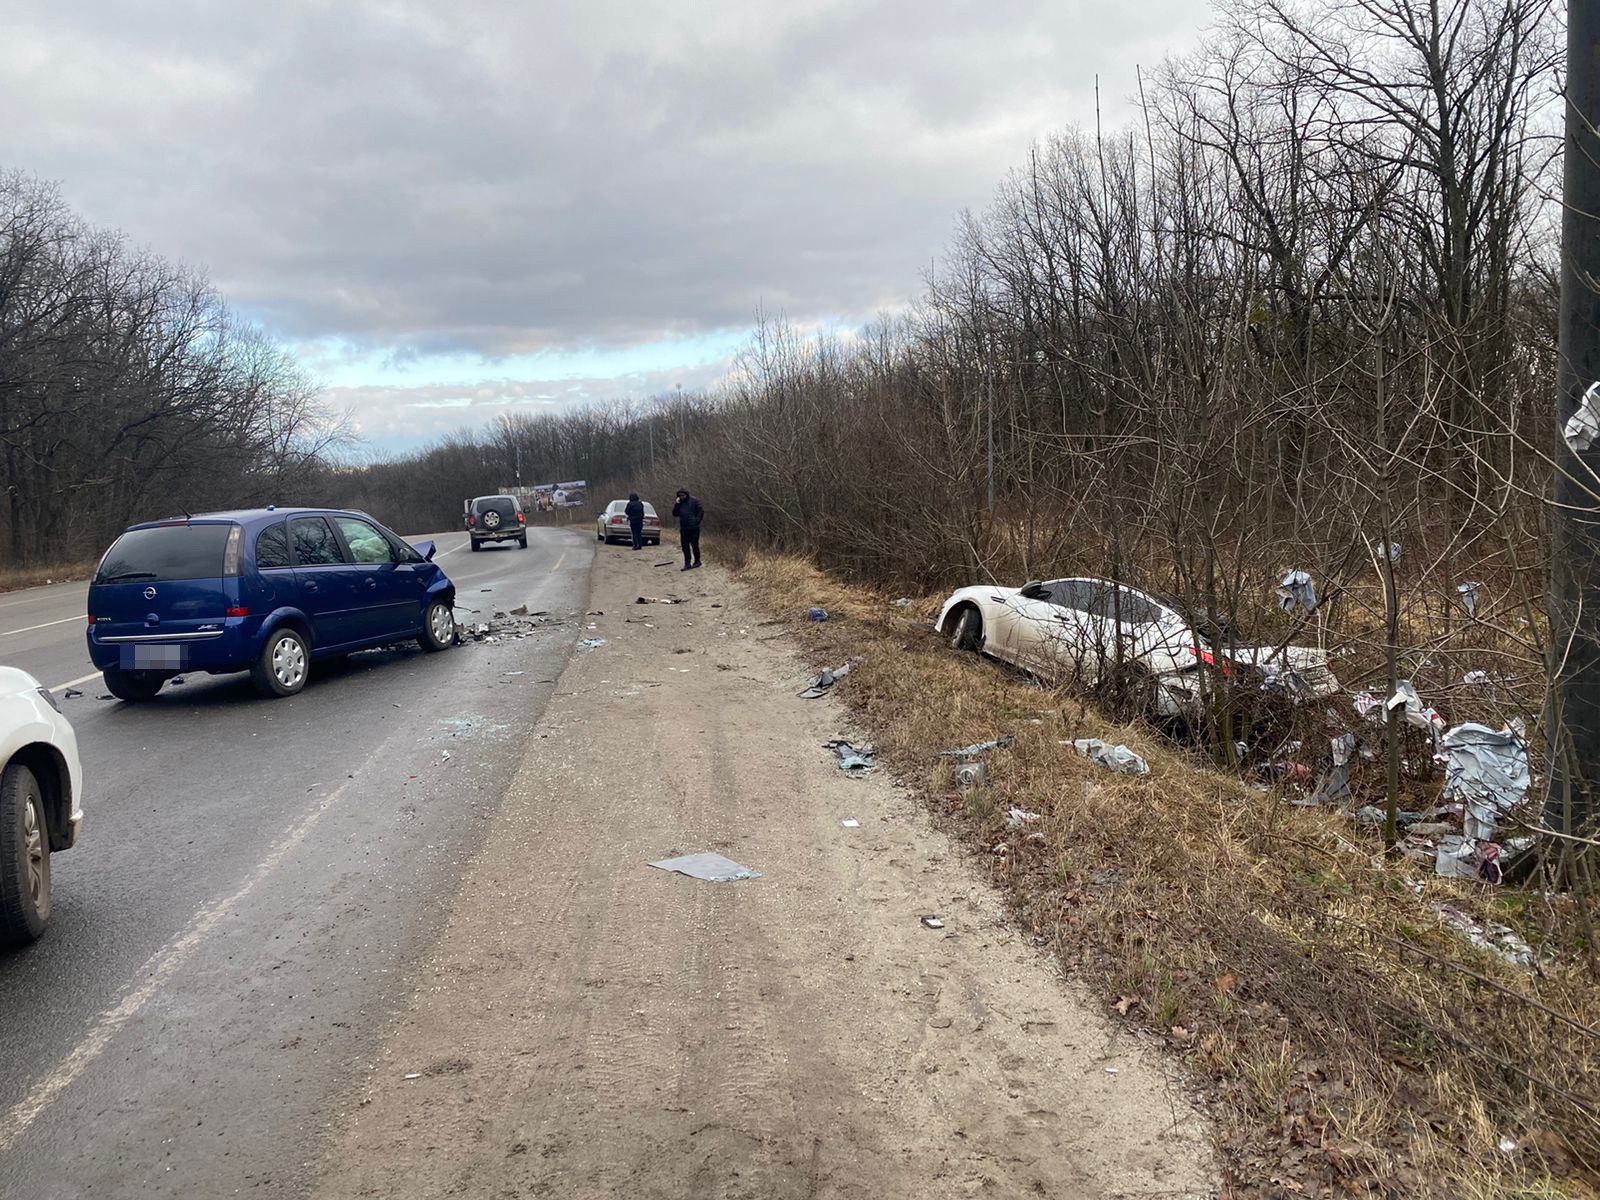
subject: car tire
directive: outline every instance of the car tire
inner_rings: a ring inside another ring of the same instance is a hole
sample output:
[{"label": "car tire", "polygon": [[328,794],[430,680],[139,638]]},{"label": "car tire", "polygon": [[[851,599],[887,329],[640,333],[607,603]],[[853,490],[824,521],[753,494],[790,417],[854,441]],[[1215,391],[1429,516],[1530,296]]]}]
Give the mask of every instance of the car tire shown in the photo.
[{"label": "car tire", "polygon": [[952,646],[959,651],[978,652],[981,648],[984,641],[982,616],[976,607],[970,605],[962,609],[957,620],[951,640]]},{"label": "car tire", "polygon": [[271,633],[251,670],[251,678],[259,692],[270,698],[281,698],[296,694],[303,689],[307,680],[310,664],[310,651],[304,636],[291,627],[280,627]]},{"label": "car tire", "polygon": [[50,917],[50,841],[43,791],[30,768],[14,761],[0,775],[0,894],[0,945],[8,948],[28,944],[42,936]]},{"label": "car tire", "polygon": [[524,550],[528,548],[528,541],[526,535],[522,535],[518,540],[520,548],[524,549]]},{"label": "car tire", "polygon": [[455,643],[456,629],[451,605],[442,599],[436,599],[429,606],[425,614],[422,631],[418,638],[419,645],[427,652],[444,651]]},{"label": "car tire", "polygon": [[112,669],[101,672],[107,688],[115,698],[128,702],[144,701],[154,697],[165,683],[164,679],[141,672],[132,672]]},{"label": "car tire", "polygon": [[472,552],[478,552],[481,548],[481,544],[479,540],[473,537],[470,541],[470,547]]},{"label": "car tire", "polygon": [[596,538],[597,542],[601,542],[603,543],[607,541],[606,537],[603,534],[597,533]]}]

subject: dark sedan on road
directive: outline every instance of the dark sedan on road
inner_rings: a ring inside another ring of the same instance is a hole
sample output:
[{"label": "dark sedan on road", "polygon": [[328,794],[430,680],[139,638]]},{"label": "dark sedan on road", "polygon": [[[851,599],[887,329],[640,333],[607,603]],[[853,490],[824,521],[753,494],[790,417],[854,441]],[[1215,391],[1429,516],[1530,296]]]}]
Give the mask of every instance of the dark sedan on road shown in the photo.
[{"label": "dark sedan on road", "polygon": [[128,528],[104,554],[88,591],[88,655],[112,694],[128,702],[153,697],[166,681],[183,672],[230,673],[248,670],[258,689],[268,696],[289,696],[304,687],[311,662],[414,638],[429,652],[455,644],[454,584],[435,562],[432,541],[413,546],[363,513],[345,511],[269,507],[148,522]]}]

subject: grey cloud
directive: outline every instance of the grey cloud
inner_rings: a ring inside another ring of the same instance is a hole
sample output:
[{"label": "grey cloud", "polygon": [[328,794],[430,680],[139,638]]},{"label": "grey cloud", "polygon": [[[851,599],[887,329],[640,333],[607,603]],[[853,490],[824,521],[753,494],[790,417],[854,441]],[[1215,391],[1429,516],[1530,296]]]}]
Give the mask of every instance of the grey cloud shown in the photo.
[{"label": "grey cloud", "polygon": [[862,314],[902,300],[946,241],[960,207],[982,203],[1033,138],[1070,119],[1089,120],[1094,73],[1112,95],[1131,90],[1134,62],[1152,62],[1162,36],[1182,47],[1203,11],[1190,0],[1121,7],[1087,3],[845,2],[642,4],[419,3],[127,4],[93,0],[69,5],[12,5],[0,44],[0,160],[61,181],[68,200],[162,253],[205,265],[234,302],[291,338],[339,336],[376,347],[504,353],[585,344],[631,344],[749,323],[759,305],[798,317]]}]

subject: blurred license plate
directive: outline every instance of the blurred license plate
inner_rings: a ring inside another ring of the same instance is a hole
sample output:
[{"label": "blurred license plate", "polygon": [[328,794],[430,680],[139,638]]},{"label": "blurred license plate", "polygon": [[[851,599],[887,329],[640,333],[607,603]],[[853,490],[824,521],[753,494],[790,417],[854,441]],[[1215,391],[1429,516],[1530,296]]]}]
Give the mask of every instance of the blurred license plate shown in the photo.
[{"label": "blurred license plate", "polygon": [[185,664],[185,647],[176,645],[126,645],[121,648],[121,664],[123,670],[182,670]]}]

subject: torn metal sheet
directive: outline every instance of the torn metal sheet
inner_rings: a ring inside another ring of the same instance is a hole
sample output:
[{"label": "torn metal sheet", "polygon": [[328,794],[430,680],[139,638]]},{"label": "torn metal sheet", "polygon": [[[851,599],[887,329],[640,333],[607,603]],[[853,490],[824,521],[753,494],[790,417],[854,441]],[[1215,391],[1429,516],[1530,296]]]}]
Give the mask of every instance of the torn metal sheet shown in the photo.
[{"label": "torn metal sheet", "polygon": [[1082,755],[1099,764],[1119,773],[1142,776],[1149,773],[1148,765],[1144,759],[1124,745],[1111,745],[1100,739],[1078,739],[1073,742],[1075,749]]},{"label": "torn metal sheet", "polygon": [[969,761],[995,750],[1008,749],[1014,742],[1014,735],[1006,735],[998,739],[974,744],[955,750],[941,752],[940,757],[956,759],[962,761]]},{"label": "torn metal sheet", "polygon": [[1521,736],[1513,729],[1495,730],[1472,721],[1451,728],[1440,741],[1445,761],[1445,799],[1465,803],[1464,831],[1469,839],[1492,841],[1499,821],[1522,801],[1531,782],[1527,747]]},{"label": "torn metal sheet", "polygon": [[1291,611],[1298,606],[1308,612],[1313,611],[1317,605],[1317,598],[1312,578],[1308,572],[1297,568],[1286,573],[1276,589],[1279,608],[1284,611]]},{"label": "torn metal sheet", "polygon": [[1589,450],[1600,433],[1600,380],[1590,384],[1585,390],[1573,415],[1563,426],[1563,437],[1570,449],[1577,453]]},{"label": "torn metal sheet", "polygon": [[710,882],[727,882],[760,878],[760,873],[714,852],[702,852],[648,863],[653,867]]}]

